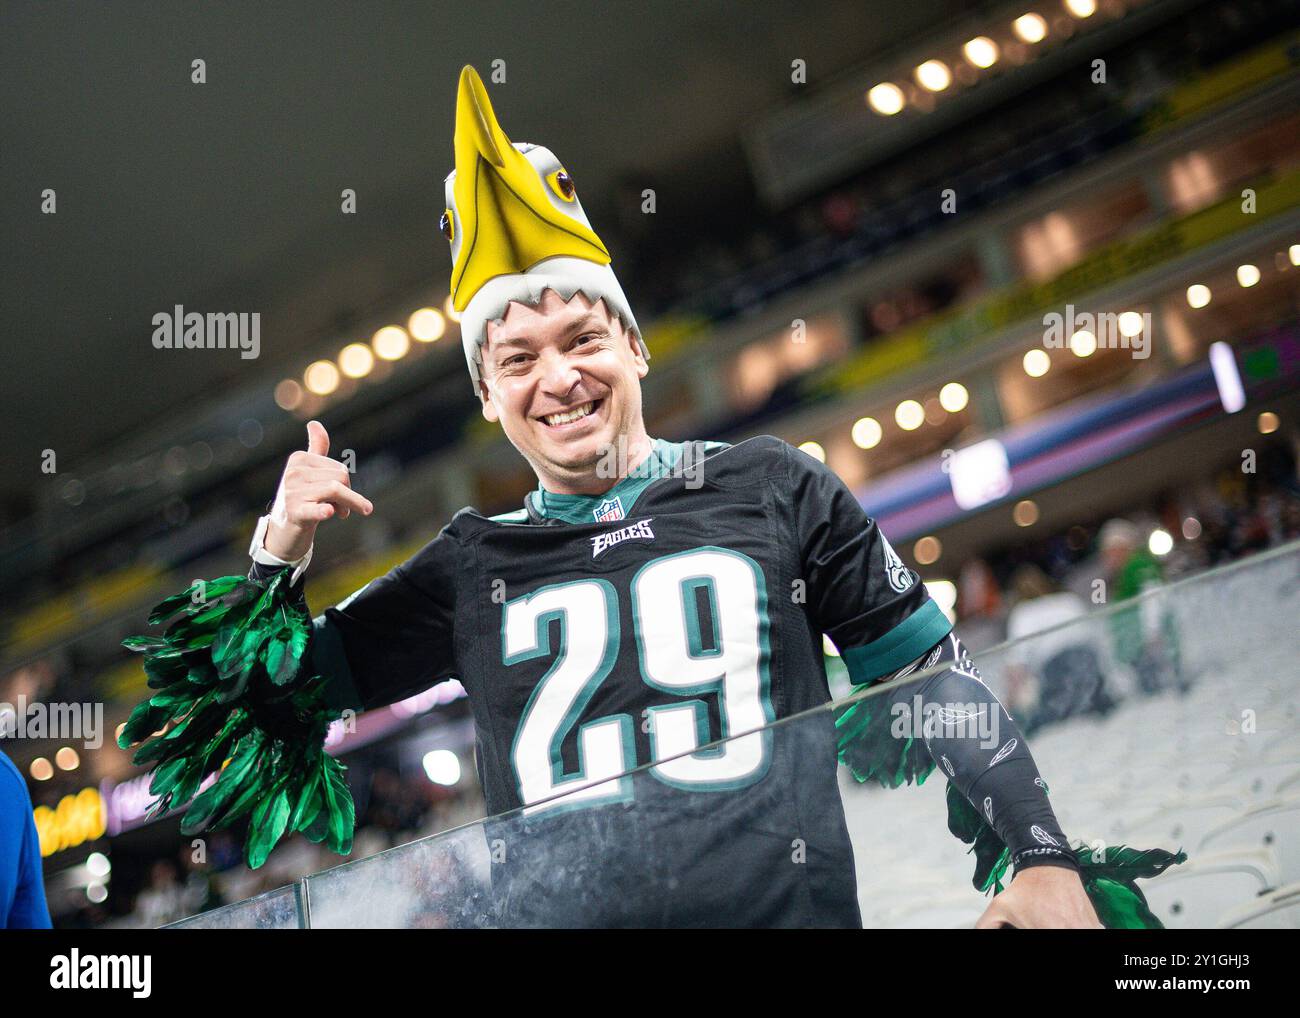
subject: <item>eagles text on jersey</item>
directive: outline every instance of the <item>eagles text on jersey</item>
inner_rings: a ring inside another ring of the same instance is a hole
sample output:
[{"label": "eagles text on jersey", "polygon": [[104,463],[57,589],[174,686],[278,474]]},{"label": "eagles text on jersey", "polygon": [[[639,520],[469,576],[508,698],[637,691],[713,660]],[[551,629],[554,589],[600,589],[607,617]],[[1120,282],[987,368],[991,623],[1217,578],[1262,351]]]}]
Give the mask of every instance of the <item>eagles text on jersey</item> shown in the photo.
[{"label": "eagles text on jersey", "polygon": [[[491,871],[499,921],[517,924],[604,926],[859,926],[854,866],[837,787],[834,727],[829,714],[771,730],[770,724],[829,701],[821,634],[830,635],[855,676],[882,676],[912,661],[950,632],[950,623],[841,481],[828,468],[776,438],[758,437],[733,445],[657,441],[647,463],[603,495],[588,497],[532,491],[523,510],[491,519],[464,509],[421,551],[315,621],[312,665],[329,676],[338,700],[363,709],[388,704],[455,675],[468,691],[477,729],[477,756],[489,814],[518,811],[492,828],[505,848]],[[706,751],[697,748],[724,737],[753,731]],[[661,765],[616,781],[630,769],[663,760]]]}]

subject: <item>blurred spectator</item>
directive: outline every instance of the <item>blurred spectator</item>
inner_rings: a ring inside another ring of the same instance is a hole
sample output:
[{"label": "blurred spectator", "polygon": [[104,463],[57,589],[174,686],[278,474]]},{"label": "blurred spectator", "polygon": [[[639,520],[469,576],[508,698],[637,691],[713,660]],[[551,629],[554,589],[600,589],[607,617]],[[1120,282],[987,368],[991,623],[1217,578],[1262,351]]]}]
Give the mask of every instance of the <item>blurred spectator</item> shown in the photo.
[{"label": "blurred spectator", "polygon": [[[1117,611],[1108,617],[1115,659],[1133,668],[1140,691],[1151,695],[1171,686],[1184,689],[1176,623],[1161,597],[1144,597],[1132,610]],[[1102,527],[1099,537],[1102,565],[1106,575],[1111,603],[1121,603],[1162,586],[1164,578],[1159,560],[1142,541],[1141,531],[1129,520],[1115,517]]]},{"label": "blurred spectator", "polygon": [[1012,579],[1012,590],[1016,600],[1007,617],[1007,640],[1014,641],[1037,632],[1042,636],[1010,649],[1008,666],[1010,709],[1021,708],[1026,734],[1044,725],[1080,714],[1107,713],[1115,704],[1106,690],[1100,652],[1103,640],[1096,625],[1088,620],[1089,604],[1073,592],[1063,591],[1038,567],[1029,563],[1019,568]]},{"label": "blurred spectator", "polygon": [[177,878],[176,866],[168,859],[160,859],[152,865],[150,885],[141,892],[136,902],[136,916],[141,925],[147,928],[157,928],[187,916],[184,889]]},{"label": "blurred spectator", "polygon": [[212,862],[199,863],[195,859],[195,850],[188,842],[179,849],[177,858],[180,871],[184,876],[182,887],[182,896],[185,916],[192,915],[220,906],[223,902],[212,878]]},{"label": "blurred spectator", "polygon": [[1002,640],[1002,596],[995,574],[986,561],[980,558],[971,558],[964,563],[958,576],[956,612],[962,620],[961,639],[974,655]]},{"label": "blurred spectator", "polygon": [[408,840],[423,824],[432,805],[435,786],[421,776],[413,776],[404,781],[399,774],[387,768],[379,767],[373,773],[370,790],[370,798],[364,819],[367,824],[373,825],[387,833],[389,845],[401,844]]}]

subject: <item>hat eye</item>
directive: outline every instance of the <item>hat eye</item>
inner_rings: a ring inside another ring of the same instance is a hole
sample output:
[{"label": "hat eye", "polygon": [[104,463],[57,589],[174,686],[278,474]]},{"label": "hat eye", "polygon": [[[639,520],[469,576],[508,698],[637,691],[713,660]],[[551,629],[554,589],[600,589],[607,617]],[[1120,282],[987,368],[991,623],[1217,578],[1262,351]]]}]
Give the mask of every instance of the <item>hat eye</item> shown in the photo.
[{"label": "hat eye", "polygon": [[445,238],[450,242],[453,238],[453,221],[450,209],[445,209],[439,221],[439,227]]},{"label": "hat eye", "polygon": [[563,168],[547,175],[547,181],[554,193],[567,202],[574,202],[576,192],[572,178]]}]

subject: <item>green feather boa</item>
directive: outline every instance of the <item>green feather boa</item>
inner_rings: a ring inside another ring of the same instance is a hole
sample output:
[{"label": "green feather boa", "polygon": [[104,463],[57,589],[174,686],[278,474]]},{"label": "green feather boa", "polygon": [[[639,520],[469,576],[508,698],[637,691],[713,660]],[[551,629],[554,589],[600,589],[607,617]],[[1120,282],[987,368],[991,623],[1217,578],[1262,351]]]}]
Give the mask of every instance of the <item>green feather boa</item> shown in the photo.
[{"label": "green feather boa", "polygon": [[[836,718],[839,757],[859,782],[874,780],[885,788],[896,788],[905,783],[922,785],[936,765],[924,743],[911,737],[897,738],[890,732],[889,696],[869,695],[848,706]],[[1161,921],[1151,911],[1135,880],[1156,876],[1172,865],[1187,861],[1185,852],[1171,853],[1161,849],[1137,850],[1120,845],[1095,851],[1085,845],[1074,848],[1084,887],[1104,927],[1163,929]],[[1010,851],[974,805],[950,782],[947,787],[948,825],[952,834],[968,845],[976,858],[973,886],[982,893],[1003,891],[1003,878],[1010,863]],[[1043,794],[1049,792],[1043,781]]]},{"label": "green feather boa", "polygon": [[[311,622],[305,608],[288,597],[288,570],[282,570],[264,584],[233,575],[197,584],[156,606],[148,619],[152,626],[172,620],[161,636],[135,636],[122,641],[126,648],[142,653],[149,687],[158,691],[135,708],[117,740],[122,749],[144,741],[133,762],[153,765],[151,817],[188,804],[180,829],[185,836],[251,818],[244,854],[249,868],[260,868],[282,836],[296,831],[342,855],[350,853],[356,813],[341,764],[323,750],[327,728],[342,712],[327,704],[324,677],[304,674]],[[217,779],[200,791],[205,780],[214,773]]]}]

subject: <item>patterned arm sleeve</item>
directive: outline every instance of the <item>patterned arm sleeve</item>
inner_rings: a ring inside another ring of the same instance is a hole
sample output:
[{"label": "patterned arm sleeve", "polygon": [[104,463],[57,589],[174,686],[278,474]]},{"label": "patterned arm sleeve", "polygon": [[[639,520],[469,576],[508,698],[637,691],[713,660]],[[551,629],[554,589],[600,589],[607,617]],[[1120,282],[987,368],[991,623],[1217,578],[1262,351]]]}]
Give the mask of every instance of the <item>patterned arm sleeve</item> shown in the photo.
[{"label": "patterned arm sleeve", "polygon": [[1048,864],[1077,868],[1074,855],[1053,814],[1045,788],[1021,730],[981,678],[949,622],[916,573],[905,566],[882,531],[831,469],[799,451],[786,447],[803,574],[808,584],[808,607],[814,623],[833,640],[855,686],[867,685],[934,668],[946,661],[949,667],[916,683],[904,683],[894,690],[888,708],[893,715],[920,710],[924,745],[950,782],[979,810],[1007,846],[1017,867]]},{"label": "patterned arm sleeve", "polygon": [[1011,861],[1017,870],[1038,865],[1053,865],[1079,870],[1077,859],[1051,808],[1046,789],[1024,736],[1013,718],[983,681],[971,657],[955,633],[951,634],[915,661],[880,681],[884,681],[948,665],[946,669],[917,682],[900,684],[891,699],[890,709],[911,723],[913,733],[919,727],[926,749],[947,778],[982,815],[1011,851]]}]

